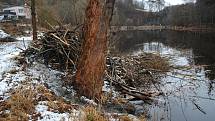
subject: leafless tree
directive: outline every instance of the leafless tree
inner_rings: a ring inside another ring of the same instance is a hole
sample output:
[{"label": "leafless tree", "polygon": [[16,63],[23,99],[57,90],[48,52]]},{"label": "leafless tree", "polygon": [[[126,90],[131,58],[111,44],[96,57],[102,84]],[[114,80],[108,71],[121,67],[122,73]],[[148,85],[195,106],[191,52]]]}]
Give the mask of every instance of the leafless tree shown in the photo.
[{"label": "leafless tree", "polygon": [[83,51],[80,58],[80,62],[78,64],[78,68],[76,74],[76,79],[75,83],[76,87],[80,94],[92,99],[100,100],[100,99],[102,92],[103,81],[105,69],[106,60],[107,44],[108,39],[107,38],[108,30],[110,25],[110,21],[112,16],[115,0],[106,0],[103,5],[103,3],[99,0],[90,0],[86,11],[86,20],[84,26],[84,41],[83,45],[82,50]]},{"label": "leafless tree", "polygon": [[33,36],[33,41],[36,41],[37,39],[37,30],[36,19],[36,15],[35,4],[35,0],[31,0],[31,10],[32,22]]}]

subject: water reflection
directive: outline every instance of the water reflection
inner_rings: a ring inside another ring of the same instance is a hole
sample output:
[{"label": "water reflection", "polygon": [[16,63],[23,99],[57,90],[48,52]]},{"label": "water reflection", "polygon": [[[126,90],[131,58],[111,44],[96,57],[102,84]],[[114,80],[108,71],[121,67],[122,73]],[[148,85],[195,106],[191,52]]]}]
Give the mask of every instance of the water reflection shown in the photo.
[{"label": "water reflection", "polygon": [[[177,53],[172,51],[176,51],[183,52],[182,55],[187,55],[187,57],[190,63],[195,63],[195,65],[203,65],[205,66],[205,70],[207,70],[207,76],[210,80],[214,80],[215,78],[215,52],[214,54],[215,46],[215,34],[213,33],[196,33],[186,32],[164,31],[130,31],[128,32],[123,32],[119,33],[120,39],[118,42],[118,44],[117,48],[119,52],[124,53],[132,53],[137,51],[143,47],[143,43],[144,45],[145,43],[145,49],[149,50],[153,50],[158,52],[165,51],[161,53],[165,53],[168,54],[175,53]],[[146,45],[147,43],[148,45],[147,47]]]},{"label": "water reflection", "polygon": [[169,31],[131,31],[127,32],[123,32],[119,33],[120,38],[117,48],[119,52],[129,54],[138,54],[142,52],[155,53],[159,53],[162,57],[169,57],[171,64],[176,68],[170,72],[168,72],[166,77],[162,81],[162,89],[166,94],[168,96],[161,99],[165,100],[160,102],[159,106],[155,105],[150,107],[151,114],[153,118],[150,120],[156,120],[189,121],[200,121],[204,120],[210,121],[214,121],[215,117],[214,113],[215,105],[215,89],[214,91],[215,83],[215,54],[212,52],[215,48],[215,41],[214,43],[215,35],[212,33],[192,33]]}]

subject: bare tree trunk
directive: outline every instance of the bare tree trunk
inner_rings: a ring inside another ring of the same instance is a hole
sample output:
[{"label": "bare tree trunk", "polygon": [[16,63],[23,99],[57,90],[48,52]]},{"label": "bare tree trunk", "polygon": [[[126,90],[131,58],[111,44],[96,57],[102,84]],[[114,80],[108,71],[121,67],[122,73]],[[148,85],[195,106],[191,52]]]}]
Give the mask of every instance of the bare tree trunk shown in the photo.
[{"label": "bare tree trunk", "polygon": [[[111,17],[112,15],[113,7],[115,0],[107,0],[104,9],[101,0],[90,0],[86,11],[86,19],[84,27],[84,40],[82,54],[79,61],[78,68],[76,75],[75,85],[80,94],[92,99],[100,100],[100,99],[102,92],[103,80],[105,68],[106,61],[107,41],[107,35],[110,24]],[[112,4],[109,3],[112,2]]]},{"label": "bare tree trunk", "polygon": [[32,22],[33,36],[33,41],[36,41],[37,39],[37,30],[36,19],[36,15],[35,4],[35,0],[31,0],[31,10]]}]

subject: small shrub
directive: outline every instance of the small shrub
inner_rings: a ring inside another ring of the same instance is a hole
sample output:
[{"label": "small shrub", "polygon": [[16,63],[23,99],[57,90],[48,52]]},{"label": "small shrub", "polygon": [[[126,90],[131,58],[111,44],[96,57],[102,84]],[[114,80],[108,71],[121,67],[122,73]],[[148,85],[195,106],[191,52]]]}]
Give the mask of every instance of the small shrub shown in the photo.
[{"label": "small shrub", "polygon": [[108,121],[108,119],[104,117],[101,113],[96,110],[96,108],[92,107],[86,107],[84,110],[86,116],[85,117],[84,121]]},{"label": "small shrub", "polygon": [[28,114],[33,114],[35,109],[35,99],[34,101],[35,94],[33,90],[29,87],[23,87],[15,90],[14,93],[11,94],[10,98],[5,101],[0,103],[0,109],[2,112],[0,114],[0,120],[11,121],[15,121],[19,120],[23,121],[27,121],[29,117],[28,118]]},{"label": "small shrub", "polygon": [[125,115],[126,116],[122,116],[120,117],[120,121],[132,121],[129,116]]}]

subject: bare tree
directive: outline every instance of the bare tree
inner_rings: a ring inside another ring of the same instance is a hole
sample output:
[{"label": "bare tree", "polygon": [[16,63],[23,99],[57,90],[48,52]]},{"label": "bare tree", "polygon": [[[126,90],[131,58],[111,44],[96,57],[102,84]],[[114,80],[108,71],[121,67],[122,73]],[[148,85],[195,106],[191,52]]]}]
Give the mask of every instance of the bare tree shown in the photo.
[{"label": "bare tree", "polygon": [[31,0],[31,10],[32,22],[33,36],[33,41],[36,41],[37,39],[37,30],[36,19],[36,15],[35,4],[35,0]]},{"label": "bare tree", "polygon": [[105,7],[103,7],[104,4],[99,0],[90,0],[86,11],[86,20],[84,26],[84,41],[82,51],[83,51],[81,55],[76,74],[76,79],[75,83],[76,87],[80,94],[92,99],[95,99],[100,100],[100,99],[102,92],[103,80],[105,69],[106,58],[107,44],[107,35],[114,6],[115,0],[106,0],[105,5]]}]

